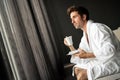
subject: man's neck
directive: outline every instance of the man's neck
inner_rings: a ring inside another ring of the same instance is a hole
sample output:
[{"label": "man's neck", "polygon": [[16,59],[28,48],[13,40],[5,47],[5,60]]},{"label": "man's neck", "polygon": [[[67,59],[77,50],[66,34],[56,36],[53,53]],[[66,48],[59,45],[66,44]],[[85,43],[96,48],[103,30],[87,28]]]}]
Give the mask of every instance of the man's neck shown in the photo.
[{"label": "man's neck", "polygon": [[87,32],[87,20],[86,22],[85,20],[84,25],[82,29],[86,34]]}]

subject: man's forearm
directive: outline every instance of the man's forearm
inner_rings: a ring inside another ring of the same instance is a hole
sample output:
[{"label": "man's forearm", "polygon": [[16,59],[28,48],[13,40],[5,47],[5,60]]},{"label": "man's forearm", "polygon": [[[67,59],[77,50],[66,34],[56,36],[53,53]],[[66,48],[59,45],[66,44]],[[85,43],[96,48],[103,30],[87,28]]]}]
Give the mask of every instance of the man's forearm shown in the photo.
[{"label": "man's forearm", "polygon": [[74,46],[72,45],[70,47],[69,45],[69,49],[72,51],[75,50]]},{"label": "man's forearm", "polygon": [[87,53],[87,57],[90,58],[95,58],[95,55],[92,53]]},{"label": "man's forearm", "polygon": [[80,54],[79,57],[84,58],[95,58],[95,55],[92,53],[86,53],[84,54]]}]

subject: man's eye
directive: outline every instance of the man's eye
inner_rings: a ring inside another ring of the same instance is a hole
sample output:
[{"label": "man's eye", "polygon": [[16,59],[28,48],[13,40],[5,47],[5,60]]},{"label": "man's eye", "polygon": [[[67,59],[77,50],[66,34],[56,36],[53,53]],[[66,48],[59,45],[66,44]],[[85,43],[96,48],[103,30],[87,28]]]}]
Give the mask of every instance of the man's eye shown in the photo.
[{"label": "man's eye", "polygon": [[76,16],[72,17],[74,18],[78,17]]}]

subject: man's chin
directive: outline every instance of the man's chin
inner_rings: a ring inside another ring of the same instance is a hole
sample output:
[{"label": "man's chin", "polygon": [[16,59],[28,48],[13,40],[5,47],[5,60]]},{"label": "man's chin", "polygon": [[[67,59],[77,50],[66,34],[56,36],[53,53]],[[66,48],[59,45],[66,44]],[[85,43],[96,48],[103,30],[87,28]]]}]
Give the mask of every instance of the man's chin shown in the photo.
[{"label": "man's chin", "polygon": [[76,29],[79,29],[79,27],[75,26]]}]

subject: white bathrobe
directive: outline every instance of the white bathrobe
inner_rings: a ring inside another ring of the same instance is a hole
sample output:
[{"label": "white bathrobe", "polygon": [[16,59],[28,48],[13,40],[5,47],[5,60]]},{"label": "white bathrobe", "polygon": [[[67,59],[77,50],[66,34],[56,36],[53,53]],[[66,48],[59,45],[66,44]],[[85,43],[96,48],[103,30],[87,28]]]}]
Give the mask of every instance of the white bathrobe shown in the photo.
[{"label": "white bathrobe", "polygon": [[78,57],[72,56],[71,57],[71,61],[70,59],[71,63],[77,64],[73,67],[78,67],[82,68],[87,69],[88,80],[94,80],[100,77],[101,77],[109,75],[120,72],[120,43],[119,41],[114,34],[110,29],[110,28],[105,25],[100,23],[96,23],[91,20],[88,20],[87,25],[87,30],[89,42],[89,44],[88,44],[84,31],[83,33],[83,37],[81,39],[81,43],[80,41],[79,48],[80,48],[84,50],[89,52],[93,52],[96,57],[96,58],[83,59]]}]

